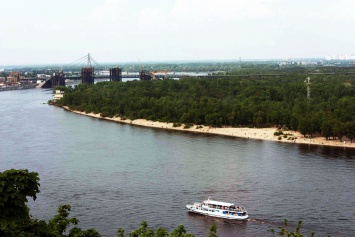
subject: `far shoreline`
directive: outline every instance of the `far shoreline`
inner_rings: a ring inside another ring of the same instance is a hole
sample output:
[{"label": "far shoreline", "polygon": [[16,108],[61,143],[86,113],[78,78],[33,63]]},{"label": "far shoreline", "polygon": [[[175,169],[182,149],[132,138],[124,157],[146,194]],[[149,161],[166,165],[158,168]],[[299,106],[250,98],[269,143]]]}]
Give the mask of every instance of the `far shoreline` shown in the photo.
[{"label": "far shoreline", "polygon": [[179,127],[173,127],[173,123],[160,122],[147,120],[143,119],[137,119],[133,120],[127,119],[123,120],[119,117],[103,117],[99,114],[89,113],[82,112],[69,109],[66,105],[60,108],[62,108],[67,111],[86,116],[120,123],[127,124],[144,127],[155,128],[178,131],[215,135],[231,137],[235,137],[261,140],[279,142],[301,144],[306,144],[310,145],[334,147],[343,148],[355,148],[355,143],[350,143],[350,139],[344,139],[343,143],[338,140],[327,140],[323,137],[318,136],[310,138],[305,138],[300,132],[294,131],[284,131],[284,134],[289,134],[288,137],[293,139],[284,138],[281,134],[281,140],[279,140],[279,136],[275,136],[274,133],[278,130],[275,128],[254,128],[240,127],[236,128],[232,127],[226,127],[218,128],[201,125],[194,125],[189,128],[184,128],[184,124]]}]

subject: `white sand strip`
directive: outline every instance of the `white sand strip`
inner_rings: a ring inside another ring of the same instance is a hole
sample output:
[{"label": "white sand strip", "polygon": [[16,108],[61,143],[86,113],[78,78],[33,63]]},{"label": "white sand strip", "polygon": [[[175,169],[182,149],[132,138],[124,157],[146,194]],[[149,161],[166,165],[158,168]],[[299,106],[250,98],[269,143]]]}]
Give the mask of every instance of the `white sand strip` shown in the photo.
[{"label": "white sand strip", "polygon": [[[112,121],[140,126],[157,128],[175,130],[187,132],[202,133],[219,135],[237,137],[255,139],[267,140],[271,140],[277,142],[283,142],[303,144],[308,144],[325,146],[344,147],[348,147],[355,148],[355,142],[350,144],[350,140],[346,139],[342,142],[338,140],[326,140],[324,137],[318,136],[310,138],[304,138],[304,136],[298,132],[294,131],[283,131],[284,134],[289,134],[286,139],[282,134],[281,136],[281,140],[279,140],[279,136],[274,136],[274,132],[278,130],[275,128],[250,128],[242,127],[238,128],[228,127],[218,128],[203,126],[194,125],[187,129],[185,129],[183,125],[179,127],[173,127],[173,123],[168,123],[153,121],[146,120],[142,119],[130,120],[129,119],[123,120],[119,117],[115,117],[111,118],[107,117],[101,117],[100,114],[88,113],[70,110],[68,107],[64,107],[64,109],[75,113],[88,116]],[[201,127],[203,128],[196,128]]]}]

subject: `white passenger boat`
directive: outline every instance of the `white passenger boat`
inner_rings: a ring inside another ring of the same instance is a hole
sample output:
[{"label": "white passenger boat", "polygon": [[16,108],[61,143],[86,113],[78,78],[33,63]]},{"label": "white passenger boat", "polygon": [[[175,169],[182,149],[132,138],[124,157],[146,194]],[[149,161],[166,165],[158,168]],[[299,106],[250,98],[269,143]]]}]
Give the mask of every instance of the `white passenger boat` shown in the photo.
[{"label": "white passenger boat", "polygon": [[249,217],[247,212],[243,207],[239,206],[236,207],[235,204],[211,200],[209,198],[200,203],[195,203],[192,205],[186,205],[186,206],[190,212],[192,212],[204,215],[215,217],[228,219],[243,220],[247,219]]}]

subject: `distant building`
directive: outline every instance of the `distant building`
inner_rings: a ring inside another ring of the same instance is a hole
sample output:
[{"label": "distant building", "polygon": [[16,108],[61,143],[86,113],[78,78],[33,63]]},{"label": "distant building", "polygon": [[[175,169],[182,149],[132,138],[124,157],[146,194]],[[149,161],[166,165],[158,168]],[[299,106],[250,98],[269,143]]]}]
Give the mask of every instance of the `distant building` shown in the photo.
[{"label": "distant building", "polygon": [[7,83],[10,84],[15,84],[19,82],[20,80],[20,73],[18,72],[11,72],[9,76],[8,78],[7,76]]},{"label": "distant building", "polygon": [[328,55],[326,56],[326,60],[355,60],[355,54],[340,54],[336,55]]},{"label": "distant building", "polygon": [[50,76],[52,75],[41,74],[37,74],[36,77],[40,79],[44,79],[52,77]]},{"label": "distant building", "polygon": [[53,94],[53,99],[56,100],[61,99],[63,97],[64,93],[64,91],[58,90],[56,90],[54,96]]}]

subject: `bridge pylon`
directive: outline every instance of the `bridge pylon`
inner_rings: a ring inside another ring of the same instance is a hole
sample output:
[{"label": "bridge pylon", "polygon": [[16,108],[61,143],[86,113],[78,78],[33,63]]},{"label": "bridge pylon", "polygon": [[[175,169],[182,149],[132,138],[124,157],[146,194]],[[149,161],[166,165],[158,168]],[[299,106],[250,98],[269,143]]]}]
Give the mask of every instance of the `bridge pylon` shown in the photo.
[{"label": "bridge pylon", "polygon": [[110,68],[110,81],[122,81],[122,72],[121,68],[117,67],[115,68]]},{"label": "bridge pylon", "polygon": [[92,67],[83,67],[81,71],[81,75],[82,83],[85,83],[94,84],[94,68]]},{"label": "bridge pylon", "polygon": [[58,72],[54,73],[52,77],[43,83],[44,84],[39,87],[43,88],[54,88],[58,86],[65,86],[65,79],[63,71]]}]

